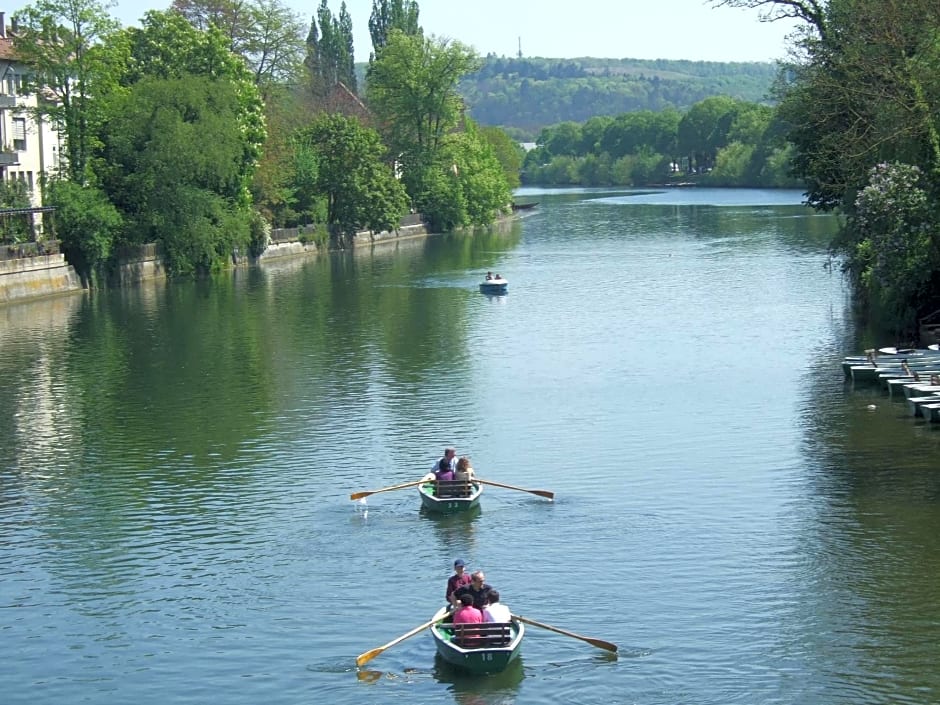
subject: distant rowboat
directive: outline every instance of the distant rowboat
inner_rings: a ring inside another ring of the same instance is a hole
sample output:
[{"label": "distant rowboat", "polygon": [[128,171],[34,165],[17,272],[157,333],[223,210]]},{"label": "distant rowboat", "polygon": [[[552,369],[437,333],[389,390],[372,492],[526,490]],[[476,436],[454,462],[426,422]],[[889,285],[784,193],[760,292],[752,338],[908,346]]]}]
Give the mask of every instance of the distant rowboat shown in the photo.
[{"label": "distant rowboat", "polygon": [[418,491],[421,498],[422,505],[426,510],[441,514],[453,514],[467,511],[479,506],[483,485],[479,483],[465,480],[432,480],[418,485]]}]

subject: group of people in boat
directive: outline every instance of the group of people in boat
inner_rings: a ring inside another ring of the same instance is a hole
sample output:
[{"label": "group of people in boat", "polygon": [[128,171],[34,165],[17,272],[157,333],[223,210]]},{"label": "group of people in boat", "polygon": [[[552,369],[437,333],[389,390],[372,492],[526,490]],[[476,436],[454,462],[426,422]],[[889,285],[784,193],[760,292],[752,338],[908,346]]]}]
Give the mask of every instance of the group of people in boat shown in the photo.
[{"label": "group of people in boat", "polygon": [[480,569],[467,574],[465,563],[461,558],[454,562],[454,574],[448,579],[445,598],[454,610],[452,620],[454,624],[466,623],[470,624],[487,622],[502,623],[511,621],[511,611],[501,602],[499,592],[486,582],[484,572]]},{"label": "group of people in boat", "polygon": [[430,472],[423,477],[421,481],[449,481],[453,480],[466,481],[472,481],[474,473],[468,456],[461,456],[458,460],[455,447],[447,447],[444,451],[444,455],[437,461]]},{"label": "group of people in boat", "polygon": [[488,271],[485,278],[486,281],[498,280],[502,279],[501,275],[499,273],[493,274],[493,272],[489,271]]}]

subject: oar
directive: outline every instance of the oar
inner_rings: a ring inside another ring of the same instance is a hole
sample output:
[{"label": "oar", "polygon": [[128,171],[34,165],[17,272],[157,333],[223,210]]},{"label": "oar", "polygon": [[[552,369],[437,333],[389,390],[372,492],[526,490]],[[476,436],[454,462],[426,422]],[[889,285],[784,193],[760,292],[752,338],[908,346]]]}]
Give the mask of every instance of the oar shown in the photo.
[{"label": "oar", "polygon": [[421,625],[404,634],[384,645],[366,652],[357,657],[356,662],[360,667],[389,648],[430,627],[436,620],[433,619]]},{"label": "oar", "polygon": [[527,492],[553,500],[554,496],[553,492],[542,490],[535,490],[523,488],[486,480],[477,477],[473,477],[472,481],[503,488]]},{"label": "oar", "polygon": [[603,640],[587,637],[571,632],[546,624],[517,615],[513,614],[512,617],[521,622],[546,629],[554,632],[584,641],[596,647],[617,653],[618,649],[617,645]]},{"label": "oar", "polygon": [[377,493],[401,489],[416,486],[422,484],[425,480],[419,480],[411,482],[383,488],[377,490],[352,493],[350,496],[350,500],[357,500],[371,495]]}]

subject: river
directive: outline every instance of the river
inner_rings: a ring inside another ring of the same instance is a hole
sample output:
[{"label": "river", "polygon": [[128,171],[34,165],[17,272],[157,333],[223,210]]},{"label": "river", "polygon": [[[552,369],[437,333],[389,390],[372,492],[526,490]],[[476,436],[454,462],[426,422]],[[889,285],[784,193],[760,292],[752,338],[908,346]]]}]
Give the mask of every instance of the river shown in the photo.
[{"label": "river", "polygon": [[[456,703],[461,705],[819,703],[940,703],[940,434],[874,390],[846,387],[838,361],[860,348],[845,283],[826,255],[836,220],[803,208],[798,192],[686,189],[661,191],[525,190],[516,197],[539,205],[509,226],[471,236],[451,235],[234,271],[208,280],[81,295],[0,307],[0,689],[5,703],[269,704]],[[357,670],[355,658],[426,622],[438,605],[455,557],[483,570],[515,614],[619,645],[617,655],[545,629],[530,627],[518,664],[497,677],[467,678],[437,660],[428,631],[401,642]],[[489,481],[555,492],[555,502],[524,492],[488,486],[476,514],[443,519],[423,514],[413,488],[350,501],[350,493],[408,482],[427,470],[449,443]],[[487,270],[501,272],[511,283],[506,296],[483,296],[477,286]]]}]

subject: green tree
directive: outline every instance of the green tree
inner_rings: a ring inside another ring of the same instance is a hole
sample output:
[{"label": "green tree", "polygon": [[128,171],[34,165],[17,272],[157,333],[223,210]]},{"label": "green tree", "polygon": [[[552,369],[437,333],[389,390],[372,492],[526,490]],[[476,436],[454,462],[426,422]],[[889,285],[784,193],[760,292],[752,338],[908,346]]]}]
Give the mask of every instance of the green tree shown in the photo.
[{"label": "green tree", "polygon": [[348,235],[363,229],[378,231],[395,229],[408,207],[408,199],[403,188],[383,159],[386,151],[377,132],[360,124],[356,119],[336,114],[319,116],[310,126],[299,133],[296,139],[298,143],[311,145],[316,151],[317,169],[315,180],[317,190],[327,198],[327,221],[339,234]]},{"label": "green tree", "polygon": [[250,243],[250,209],[244,186],[254,164],[245,158],[254,151],[239,124],[243,101],[234,82],[186,74],[174,78],[148,77],[137,82],[124,94],[115,96],[109,107],[108,129],[102,152],[101,183],[115,205],[127,216],[139,240],[162,242],[168,268],[175,273],[205,272],[220,266],[235,249],[247,250]]},{"label": "green tree", "polygon": [[679,150],[689,158],[689,163],[701,171],[712,167],[719,149],[728,144],[728,135],[736,113],[738,102],[723,96],[716,96],[699,102],[692,106],[679,122],[677,135]]},{"label": "green tree", "polygon": [[502,168],[505,179],[511,189],[517,188],[520,184],[520,173],[523,157],[522,147],[503,130],[497,127],[480,127],[479,131],[480,135],[489,145]]},{"label": "green tree", "polygon": [[358,89],[355,70],[352,21],[347,11],[345,2],[341,3],[339,17],[334,16],[328,6],[327,0],[322,0],[316,14],[311,21],[311,26],[306,40],[307,54],[304,63],[310,73],[314,95],[324,97],[337,83],[341,82],[354,92]]},{"label": "green tree", "polygon": [[266,136],[263,103],[259,92],[242,59],[228,50],[224,35],[214,25],[205,31],[199,31],[177,13],[172,11],[148,11],[142,19],[140,28],[130,27],[125,30],[130,57],[121,80],[124,86],[130,87],[147,78],[175,79],[193,76],[206,78],[217,83],[226,96],[234,94],[238,107],[226,116],[233,121],[233,129],[241,135],[242,154],[240,164],[242,183],[242,197],[247,203],[249,184]]},{"label": "green tree", "polygon": [[172,7],[196,28],[205,32],[214,26],[227,40],[230,51],[242,57],[263,95],[269,96],[277,85],[297,79],[303,56],[303,21],[281,0],[174,0]]},{"label": "green tree", "polygon": [[413,0],[373,0],[372,10],[368,24],[373,47],[373,51],[370,57],[370,63],[377,56],[387,43],[390,32],[394,29],[410,36],[421,36],[423,32],[419,24],[419,10],[418,3]]},{"label": "green tree", "polygon": [[48,202],[56,209],[54,213],[55,231],[64,253],[87,285],[92,279],[96,267],[108,259],[112,252],[113,245],[120,237],[124,224],[123,218],[104,192],[96,188],[82,185],[63,179],[53,179],[48,186]]},{"label": "green tree", "polygon": [[[367,85],[368,102],[383,127],[385,139],[393,155],[397,156],[403,168],[406,184],[420,171],[432,163],[443,138],[457,128],[463,115],[464,104],[456,89],[461,77],[478,66],[477,57],[473,50],[458,42],[407,35],[398,30],[392,30],[386,46],[372,64]],[[415,194],[409,184],[409,193]]]},{"label": "green tree", "polygon": [[17,27],[15,42],[17,55],[30,69],[27,90],[52,99],[40,101],[40,113],[49,117],[65,137],[65,170],[71,180],[84,185],[88,177],[87,168],[94,142],[97,122],[93,97],[107,79],[101,72],[105,66],[96,56],[102,51],[102,46],[121,25],[107,13],[106,5],[98,0],[40,0],[14,14]]},{"label": "green tree", "polygon": [[[0,208],[9,209],[23,209],[32,207],[30,190],[25,181],[17,179],[11,179],[6,181],[0,181]],[[29,225],[25,218],[13,217],[0,218],[0,243],[14,243],[28,240],[31,236]]]}]

